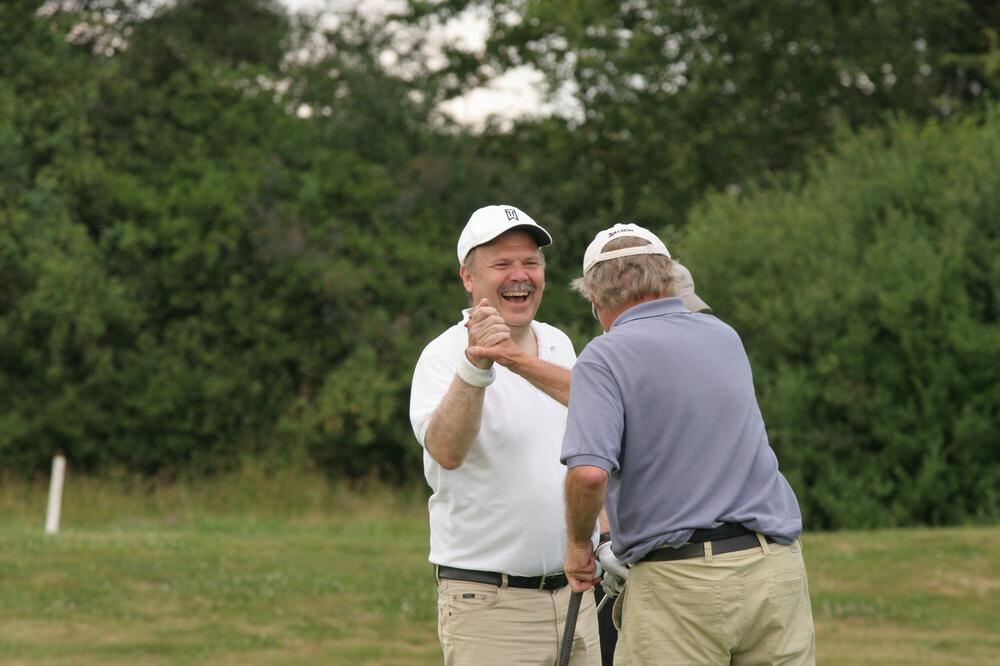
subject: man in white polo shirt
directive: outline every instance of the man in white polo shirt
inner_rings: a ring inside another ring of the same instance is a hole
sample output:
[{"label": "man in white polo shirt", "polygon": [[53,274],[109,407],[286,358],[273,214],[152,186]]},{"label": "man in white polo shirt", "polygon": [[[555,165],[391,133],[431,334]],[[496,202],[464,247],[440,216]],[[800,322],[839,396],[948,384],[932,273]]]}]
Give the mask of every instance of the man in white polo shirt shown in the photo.
[{"label": "man in white polo shirt", "polygon": [[[429,501],[431,541],[430,556],[438,581],[438,627],[445,665],[555,663],[558,654],[571,593],[562,569],[566,534],[562,493],[566,469],[559,461],[569,392],[569,370],[576,358],[571,341],[558,329],[534,320],[545,286],[543,246],[551,244],[551,235],[521,210],[508,204],[482,207],[471,216],[457,243],[460,275],[473,307],[464,311],[462,319],[426,346],[416,365],[411,391],[410,417],[414,431],[424,450],[424,473],[433,493]],[[591,596],[578,613],[571,665],[598,666],[600,662],[596,613]]]}]

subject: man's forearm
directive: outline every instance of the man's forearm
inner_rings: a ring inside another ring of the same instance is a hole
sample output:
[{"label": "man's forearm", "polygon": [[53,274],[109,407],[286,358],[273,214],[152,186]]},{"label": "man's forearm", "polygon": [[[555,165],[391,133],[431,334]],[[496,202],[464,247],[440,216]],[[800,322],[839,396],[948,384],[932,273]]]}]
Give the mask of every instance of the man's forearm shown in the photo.
[{"label": "man's forearm", "polygon": [[591,540],[595,525],[604,503],[607,486],[607,472],[600,468],[587,465],[581,465],[570,469],[566,475],[565,490],[567,531],[568,540],[572,543],[582,544]]},{"label": "man's forearm", "polygon": [[541,359],[531,354],[527,354],[511,340],[506,340],[490,347],[475,346],[468,348],[472,358],[489,358],[519,375],[563,405],[568,405],[570,389],[570,370],[566,368]]},{"label": "man's forearm", "polygon": [[456,376],[432,417],[425,436],[425,447],[433,459],[446,469],[455,469],[463,463],[480,429],[484,398],[486,389],[472,386]]},{"label": "man's forearm", "polygon": [[516,359],[509,365],[509,369],[523,377],[532,384],[563,405],[568,405],[570,389],[570,381],[571,373],[569,369],[537,358],[524,355]]}]

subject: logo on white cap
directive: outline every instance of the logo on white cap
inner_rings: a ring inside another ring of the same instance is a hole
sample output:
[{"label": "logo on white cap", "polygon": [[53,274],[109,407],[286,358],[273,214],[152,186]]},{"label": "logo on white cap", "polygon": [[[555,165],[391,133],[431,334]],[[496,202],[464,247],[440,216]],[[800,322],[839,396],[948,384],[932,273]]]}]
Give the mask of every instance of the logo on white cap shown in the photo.
[{"label": "logo on white cap", "polygon": [[514,221],[518,220],[517,210],[508,207],[505,211],[507,219]]}]

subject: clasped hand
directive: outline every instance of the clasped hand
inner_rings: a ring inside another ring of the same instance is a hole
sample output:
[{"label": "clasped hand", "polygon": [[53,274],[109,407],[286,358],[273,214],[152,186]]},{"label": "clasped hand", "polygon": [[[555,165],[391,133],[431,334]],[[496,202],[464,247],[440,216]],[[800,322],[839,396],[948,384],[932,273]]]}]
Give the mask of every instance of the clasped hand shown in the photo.
[{"label": "clasped hand", "polygon": [[468,331],[468,346],[465,352],[471,362],[480,368],[488,369],[495,361],[506,367],[511,365],[523,353],[511,338],[510,328],[497,310],[489,304],[488,299],[484,298],[472,310],[466,323]]}]

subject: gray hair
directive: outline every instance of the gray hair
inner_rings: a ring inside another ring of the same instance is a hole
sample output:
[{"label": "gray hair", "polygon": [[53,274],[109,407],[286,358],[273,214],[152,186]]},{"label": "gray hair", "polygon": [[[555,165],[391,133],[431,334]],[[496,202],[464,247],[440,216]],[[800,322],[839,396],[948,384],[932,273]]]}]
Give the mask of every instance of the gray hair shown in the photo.
[{"label": "gray hair", "polygon": [[[673,295],[672,260],[663,255],[644,254],[627,256],[607,260],[594,265],[588,273],[572,281],[571,287],[585,297],[603,309],[612,309],[650,297],[660,298]],[[610,241],[601,250],[608,251],[650,244],[645,239],[634,237],[622,237]]]}]

